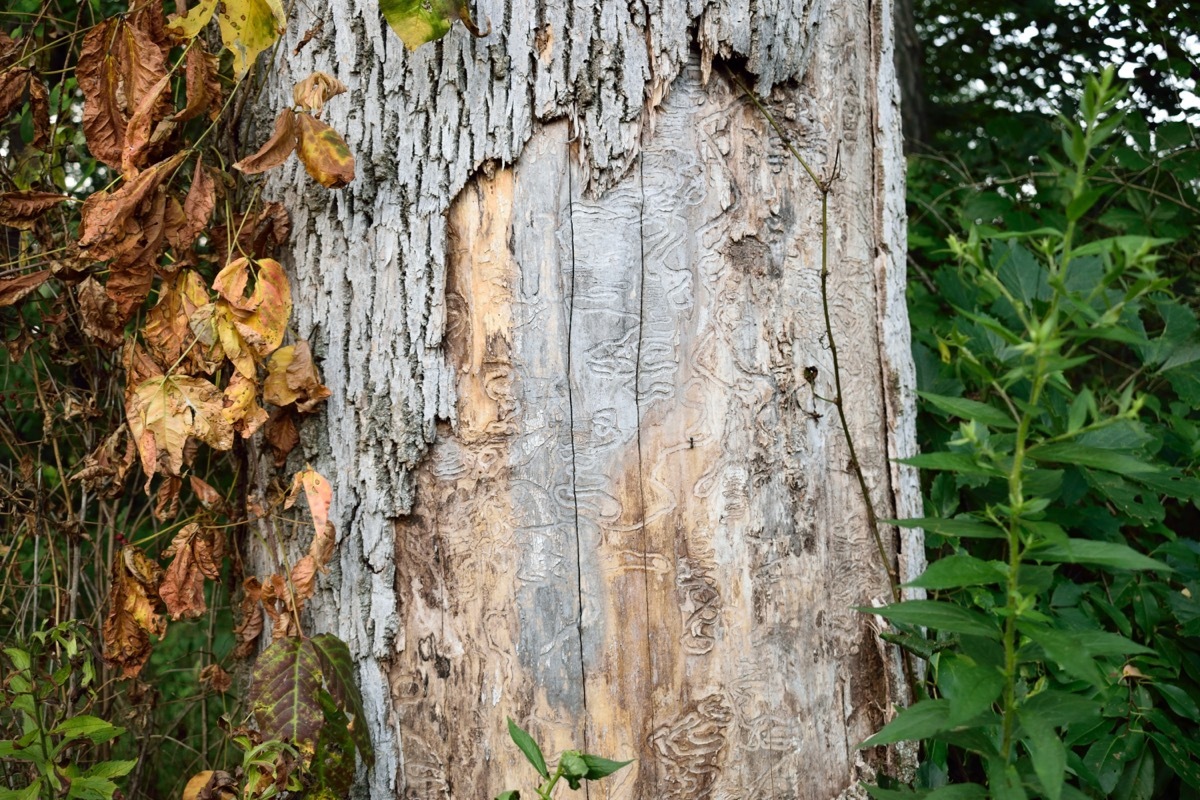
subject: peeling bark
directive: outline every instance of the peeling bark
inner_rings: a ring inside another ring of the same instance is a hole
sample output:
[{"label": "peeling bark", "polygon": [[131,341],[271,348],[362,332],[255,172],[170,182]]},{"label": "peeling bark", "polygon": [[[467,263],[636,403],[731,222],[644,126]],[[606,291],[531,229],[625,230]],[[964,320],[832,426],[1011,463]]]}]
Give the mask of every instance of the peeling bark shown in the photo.
[{"label": "peeling bark", "polygon": [[[572,745],[638,764],[590,788],[590,797],[833,797],[854,782],[861,759],[854,749],[902,699],[894,656],[880,649],[872,625],[851,607],[884,599],[889,592],[833,410],[815,397],[802,372],[816,365],[818,394],[833,394],[819,306],[819,195],[760,114],[732,91],[717,63],[730,63],[750,77],[818,172],[841,153],[830,215],[831,299],[856,447],[881,517],[917,512],[915,473],[886,461],[913,448],[912,372],[903,299],[903,196],[888,3],[868,0],[480,3],[474,15],[495,33],[477,41],[459,29],[438,43],[407,54],[367,0],[335,0],[322,34],[279,66],[260,108],[264,127],[295,81],[320,68],[351,87],[326,113],[356,152],[361,177],[337,194],[313,186],[293,164],[267,186],[294,214],[293,273],[297,333],[312,341],[332,396],[323,415],[305,428],[302,455],[332,479],[340,542],[332,574],[313,603],[312,626],[344,637],[357,659],[377,761],[362,790],[377,798],[487,797],[530,782],[503,728],[506,714],[532,729],[550,754]],[[316,21],[300,3],[282,51],[287,53]],[[902,541],[902,575],[918,564],[919,536]]]}]

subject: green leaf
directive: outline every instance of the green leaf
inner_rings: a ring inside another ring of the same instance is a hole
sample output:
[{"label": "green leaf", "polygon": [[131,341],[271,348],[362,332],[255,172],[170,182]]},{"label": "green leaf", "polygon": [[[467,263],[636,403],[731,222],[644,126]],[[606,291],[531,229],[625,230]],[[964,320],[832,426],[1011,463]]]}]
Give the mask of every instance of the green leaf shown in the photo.
[{"label": "green leaf", "polygon": [[341,710],[353,717],[353,723],[349,728],[349,734],[368,769],[374,764],[374,754],[363,708],[361,695],[355,678],[354,661],[346,644],[332,634],[320,634],[307,641],[319,659],[326,689]]},{"label": "green leaf", "polygon": [[52,735],[62,736],[63,740],[67,742],[84,738],[91,740],[95,744],[101,744],[121,735],[125,729],[111,724],[94,716],[86,715],[81,715],[68,719],[50,731]]},{"label": "green leaf", "polygon": [[947,602],[924,600],[914,600],[877,608],[859,607],[860,612],[880,615],[888,619],[908,624],[928,627],[949,632],[976,635],[998,639],[1000,635],[997,625],[987,617],[981,614]]},{"label": "green leaf", "polygon": [[78,777],[70,780],[67,796],[68,800],[110,800],[114,797],[118,787],[111,781],[105,778],[95,777]]},{"label": "green leaf", "polygon": [[944,699],[924,700],[904,709],[886,726],[863,742],[857,747],[861,749],[903,741],[924,739],[953,727],[949,722],[950,702]]},{"label": "green leaf", "polygon": [[978,664],[967,656],[946,652],[939,657],[937,669],[937,685],[940,692],[951,704],[949,722],[954,725],[962,724],[990,708],[1003,691],[1004,682],[1002,673],[993,666]]},{"label": "green leaf", "polygon": [[564,751],[560,758],[560,768],[564,776],[568,778],[582,778],[586,776],[588,772],[588,766],[581,753],[574,751]]},{"label": "green leaf", "polygon": [[1026,744],[1035,772],[1048,800],[1060,800],[1064,781],[1066,766],[1066,749],[1054,727],[1043,720],[1026,708],[1022,708],[1018,715],[1022,727],[1026,735]]},{"label": "green leaf", "polygon": [[1064,726],[1100,719],[1102,704],[1079,694],[1053,690],[1045,690],[1024,698],[1023,705],[1028,711],[1051,724],[1058,726]]},{"label": "green leaf", "polygon": [[587,766],[586,780],[597,780],[607,776],[630,764],[634,760],[616,761],[585,753],[581,756]]},{"label": "green leaf", "polygon": [[945,470],[967,474],[992,475],[998,476],[1002,474],[998,469],[976,463],[973,457],[965,453],[947,452],[932,452],[898,460],[899,462],[923,469],[936,470]]},{"label": "green leaf", "polygon": [[520,800],[520,795],[518,790],[509,790],[497,795],[496,800]]},{"label": "green leaf", "polygon": [[960,397],[952,397],[924,392],[918,392],[919,396],[935,407],[955,417],[965,420],[973,420],[995,428],[1016,428],[1017,424],[1007,413],[995,407],[985,403]]},{"label": "green leaf", "polygon": [[1049,273],[1043,264],[1028,250],[1015,241],[1008,241],[1005,245],[995,247],[991,254],[992,265],[996,272],[996,276],[1009,292],[1026,307],[1031,307],[1034,300],[1049,300],[1053,293],[1048,282]]},{"label": "green leaf", "polygon": [[39,778],[23,789],[14,789],[0,788],[0,800],[39,800],[43,786],[43,780]]},{"label": "green leaf", "polygon": [[1062,563],[1083,564],[1130,570],[1149,570],[1174,571],[1165,563],[1144,555],[1123,544],[1075,538],[1032,548],[1026,554],[1034,560]]},{"label": "green leaf", "polygon": [[509,716],[507,720],[509,735],[531,764],[543,778],[548,779],[549,773],[541,749],[528,733],[521,728]]},{"label": "green leaf", "polygon": [[109,761],[101,762],[91,767],[84,773],[84,777],[111,778],[121,777],[128,774],[137,764],[137,760],[124,760],[122,761]]},{"label": "green leaf", "polygon": [[1028,800],[1016,766],[996,757],[986,759],[985,770],[988,780],[988,784],[993,800]]},{"label": "green leaf", "polygon": [[410,51],[417,49],[420,45],[440,39],[448,33],[455,19],[462,19],[475,34],[464,0],[380,0],[379,7],[388,24]]},{"label": "green leaf", "polygon": [[1151,751],[1147,749],[1143,749],[1139,756],[1127,764],[1120,777],[1112,793],[1113,800],[1152,800],[1155,781],[1155,761]]},{"label": "green leaf", "polygon": [[1030,448],[1027,453],[1031,458],[1043,462],[1074,464],[1121,474],[1136,475],[1157,472],[1160,468],[1124,453],[1075,443],[1066,442],[1038,445]]},{"label": "green leaf", "polygon": [[1150,687],[1161,694],[1173,711],[1185,719],[1200,720],[1200,707],[1192,697],[1185,691],[1177,685],[1167,683],[1155,682]]},{"label": "green leaf", "polygon": [[986,800],[988,793],[986,788],[977,784],[956,784],[936,789],[925,796],[923,800]]},{"label": "green leaf", "polygon": [[922,575],[905,585],[910,587],[930,589],[948,589],[991,584],[1003,582],[1007,576],[1003,563],[983,561],[968,555],[951,555],[932,562]]},{"label": "green leaf", "polygon": [[921,528],[930,533],[935,533],[940,535],[967,538],[1006,538],[1006,533],[994,525],[980,521],[967,515],[951,519],[931,517],[899,520],[881,520],[886,524],[890,524],[905,528]]}]

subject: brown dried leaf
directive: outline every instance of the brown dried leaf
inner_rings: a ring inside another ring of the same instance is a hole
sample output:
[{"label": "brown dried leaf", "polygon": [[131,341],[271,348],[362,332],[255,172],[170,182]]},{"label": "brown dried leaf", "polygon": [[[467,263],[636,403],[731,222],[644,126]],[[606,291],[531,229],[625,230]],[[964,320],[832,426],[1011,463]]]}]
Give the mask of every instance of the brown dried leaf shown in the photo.
[{"label": "brown dried leaf", "polygon": [[23,102],[31,70],[27,68],[0,70],[0,121],[5,120],[11,113],[19,108]]},{"label": "brown dried leaf", "polygon": [[161,637],[166,631],[166,621],[159,612],[160,604],[157,589],[163,570],[136,547],[126,545],[113,561],[109,599],[109,611],[102,627],[102,638],[104,645],[104,659],[107,663],[121,667],[123,678],[135,677],[140,672],[150,655],[150,635]]},{"label": "brown dried leaf", "polygon": [[137,455],[136,450],[128,433],[128,426],[123,423],[84,459],[83,465],[69,480],[80,482],[89,490],[106,499],[121,495],[125,478]]},{"label": "brown dried leaf", "polygon": [[225,551],[225,537],[219,529],[201,526],[191,522],[178,532],[164,555],[173,559],[162,580],[159,593],[174,621],[184,617],[198,617],[207,610],[203,587],[205,578],[215,580],[219,578]]},{"label": "brown dried leaf", "polygon": [[35,191],[16,191],[0,193],[0,225],[16,228],[22,230],[32,230],[37,218],[60,203],[70,199],[69,196],[54,193]]},{"label": "brown dried leaf", "polygon": [[299,437],[295,422],[294,412],[291,407],[282,407],[274,410],[271,414],[265,429],[265,439],[273,454],[275,467],[282,468],[286,462],[287,457],[290,453],[299,443]]},{"label": "brown dried leaf", "polygon": [[[189,154],[184,150],[145,170],[113,192],[99,191],[90,195],[81,208],[81,226],[79,244],[87,258],[100,261],[116,257],[136,247],[144,234],[142,216],[154,206],[160,184],[172,176],[175,170]],[[161,202],[165,213],[165,197]]]},{"label": "brown dried leaf", "polygon": [[189,475],[189,481],[192,489],[203,508],[210,511],[223,509],[225,505],[224,499],[216,489],[199,477],[195,475]]},{"label": "brown dried leaf", "polygon": [[152,129],[155,123],[162,118],[162,112],[167,108],[163,102],[163,96],[170,86],[171,74],[164,74],[151,88],[134,111],[127,124],[122,149],[122,172],[127,177],[135,175],[145,160],[145,151],[150,142]]},{"label": "brown dried leaf", "polygon": [[342,188],[355,178],[355,160],[342,136],[330,126],[308,114],[299,114],[296,120],[298,135],[297,152],[307,171],[316,181],[327,188]]},{"label": "brown dried leaf", "polygon": [[240,619],[235,628],[235,635],[237,642],[233,654],[235,658],[246,658],[254,653],[255,645],[264,628],[263,616],[259,606],[263,587],[257,578],[252,577],[245,580],[243,587],[243,594],[240,604]]},{"label": "brown dried leaf", "polygon": [[180,506],[179,496],[182,485],[181,477],[166,476],[162,481],[156,494],[156,502],[152,514],[154,519],[161,523],[174,518],[178,513]]},{"label": "brown dried leaf", "polygon": [[207,289],[200,275],[192,270],[182,270],[172,283],[163,283],[157,304],[146,314],[143,329],[143,340],[159,364],[169,366],[179,361],[189,349],[195,350],[195,336],[188,320],[199,307],[208,303]]},{"label": "brown dried leaf", "polygon": [[304,604],[315,593],[318,568],[314,559],[310,556],[306,555],[299,560],[293,567],[290,574],[290,581],[294,591],[291,600],[297,613],[302,611]]},{"label": "brown dried leaf", "polygon": [[36,149],[45,150],[49,144],[50,130],[50,122],[49,93],[41,79],[31,74],[28,85],[30,101],[30,108],[33,125],[34,134],[31,144]]},{"label": "brown dried leaf", "polygon": [[298,411],[309,414],[319,404],[331,395],[331,391],[320,382],[320,377],[313,362],[310,347],[306,341],[299,341],[294,345],[281,348],[273,354],[268,364],[268,375],[264,383],[264,400],[275,405],[284,406],[295,403]]},{"label": "brown dried leaf", "polygon": [[287,212],[279,202],[267,202],[257,213],[233,215],[232,229],[238,236],[235,244],[227,226],[219,226],[211,231],[209,238],[221,256],[220,260],[224,262],[232,261],[244,254],[259,258],[271,256],[281,246],[287,242],[290,232],[290,221]]},{"label": "brown dried leaf", "polygon": [[268,419],[268,413],[257,404],[258,387],[256,382],[236,372],[224,390],[224,407],[223,412],[236,431],[244,438],[250,438]]},{"label": "brown dried leaf", "polygon": [[[199,683],[205,690],[218,693],[224,693],[232,689],[232,676],[217,663],[206,665],[200,672],[198,678]],[[230,797],[236,796],[231,793]]]},{"label": "brown dried leaf", "polygon": [[125,376],[126,392],[126,400],[127,406],[136,386],[149,379],[162,376],[163,370],[137,341],[137,339],[128,339],[122,354],[122,364]]},{"label": "brown dried leaf", "polygon": [[217,58],[209,53],[197,42],[190,47],[187,54],[185,66],[185,82],[187,102],[185,108],[170,118],[176,122],[183,122],[206,112],[212,122],[219,117],[223,101],[221,85],[217,77]]},{"label": "brown dried leaf", "polygon": [[291,508],[294,504],[300,490],[303,489],[309,508],[315,529],[318,533],[325,531],[328,520],[328,513],[332,498],[332,489],[327,479],[309,465],[306,464],[305,468],[296,474],[284,505],[285,508]]},{"label": "brown dried leaf", "polygon": [[294,86],[293,95],[295,104],[310,111],[319,113],[329,99],[347,91],[347,87],[337,79],[323,72],[315,72]]},{"label": "brown dried leaf", "polygon": [[152,378],[141,383],[126,400],[126,411],[131,433],[138,446],[148,486],[150,476],[160,471],[167,475],[179,476],[184,462],[184,447],[189,436],[193,436],[218,450],[229,450],[234,442],[232,428],[221,412],[223,396],[211,382],[199,377],[176,375]]},{"label": "brown dried leaf", "polygon": [[108,295],[104,287],[93,277],[88,277],[76,289],[80,309],[81,327],[84,334],[107,347],[114,348],[123,343],[125,321],[116,303]]},{"label": "brown dried leaf", "polygon": [[336,530],[333,524],[327,522],[324,529],[318,529],[310,545],[308,555],[313,558],[319,569],[323,570],[331,559],[336,547]]},{"label": "brown dried leaf", "polygon": [[0,307],[4,307],[14,305],[22,300],[48,280],[53,273],[49,270],[44,270],[39,272],[29,273],[10,278],[0,278]]},{"label": "brown dried leaf", "polygon": [[258,174],[282,164],[297,146],[296,114],[289,108],[284,108],[277,117],[273,134],[257,152],[235,163],[233,167],[249,175]]},{"label": "brown dried leaf", "polygon": [[115,301],[123,321],[130,319],[142,305],[151,289],[159,258],[165,242],[167,195],[160,188],[153,196],[148,205],[144,205],[140,218],[134,221],[137,229],[125,238],[120,252],[110,264],[110,274],[105,286],[106,294]]},{"label": "brown dried leaf", "polygon": [[184,250],[191,246],[199,235],[207,226],[216,204],[216,182],[212,175],[203,165],[201,161],[197,161],[190,188],[184,203],[186,226],[179,234],[178,240],[172,244],[179,250]]}]

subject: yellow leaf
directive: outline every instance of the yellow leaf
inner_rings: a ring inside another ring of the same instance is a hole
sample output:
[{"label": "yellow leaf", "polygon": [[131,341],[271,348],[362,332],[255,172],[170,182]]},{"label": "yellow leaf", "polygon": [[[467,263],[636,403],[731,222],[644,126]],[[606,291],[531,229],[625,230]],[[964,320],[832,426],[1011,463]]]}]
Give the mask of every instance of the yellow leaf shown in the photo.
[{"label": "yellow leaf", "polygon": [[223,42],[233,56],[234,77],[240,79],[248,70],[260,53],[272,47],[286,26],[286,16],[281,0],[224,0],[218,19]]},{"label": "yellow leaf", "polygon": [[210,381],[190,376],[158,376],[142,382],[128,398],[126,411],[131,433],[138,447],[147,480],[156,472],[178,477],[183,465],[184,447],[190,435],[219,450],[229,450],[233,443],[232,425],[222,416],[222,394]]},{"label": "yellow leaf", "polygon": [[[245,258],[239,258],[229,263],[216,277],[213,287],[226,301],[230,309],[230,318],[239,335],[257,356],[264,358],[278,348],[282,341],[292,309],[289,281],[281,265],[273,259],[263,259],[253,262],[256,274],[254,289],[247,293],[251,272],[251,262]],[[253,373],[242,372],[248,377],[253,377]]]},{"label": "yellow leaf", "polygon": [[209,23],[218,4],[217,0],[201,0],[183,16],[174,15],[167,26],[168,30],[185,39],[193,39]]},{"label": "yellow leaf", "polygon": [[244,438],[249,438],[268,420],[268,413],[257,404],[257,385],[255,381],[236,372],[224,390],[224,402],[223,415]]}]

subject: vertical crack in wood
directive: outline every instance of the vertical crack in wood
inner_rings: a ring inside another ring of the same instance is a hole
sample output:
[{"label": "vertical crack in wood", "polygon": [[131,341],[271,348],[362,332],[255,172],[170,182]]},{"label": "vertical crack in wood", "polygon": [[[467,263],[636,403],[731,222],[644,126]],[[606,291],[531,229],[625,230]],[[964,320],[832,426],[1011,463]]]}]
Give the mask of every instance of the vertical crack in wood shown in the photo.
[{"label": "vertical crack in wood", "polygon": [[[653,648],[651,640],[650,591],[650,571],[648,551],[648,538],[646,521],[645,470],[642,429],[643,415],[641,389],[641,373],[645,327],[645,300],[646,254],[645,221],[646,200],[644,179],[645,149],[644,144],[636,165],[638,176],[640,203],[638,212],[639,254],[638,330],[634,368],[634,384],[633,391],[636,425],[636,444],[639,505],[638,518],[641,532],[643,593],[646,627],[646,667],[648,674],[645,683],[647,690],[647,709],[648,725],[639,733],[638,750],[649,746],[650,734],[656,730],[654,686],[655,682]],[[654,768],[653,777],[656,791],[652,796],[661,796],[658,785],[658,770]]]},{"label": "vertical crack in wood", "polygon": [[[572,505],[576,551],[577,609],[578,616],[576,628],[579,647],[579,675],[582,702],[581,735],[583,748],[589,752],[588,731],[587,677],[585,660],[583,623],[584,609],[582,559],[582,549],[578,495],[578,476],[575,434],[576,426],[574,403],[574,389],[572,379],[572,355],[574,327],[576,262],[574,217],[575,207],[574,171],[568,162],[567,175],[568,192],[567,215],[570,231],[570,277],[567,301],[566,391],[568,408],[568,432],[570,444]],[[588,786],[584,783],[585,797],[590,797]]]}]

